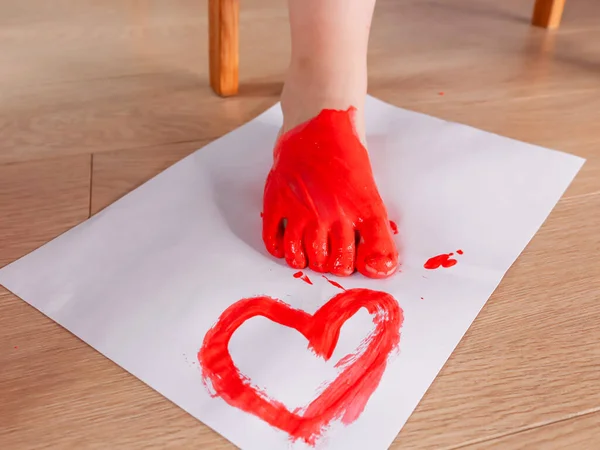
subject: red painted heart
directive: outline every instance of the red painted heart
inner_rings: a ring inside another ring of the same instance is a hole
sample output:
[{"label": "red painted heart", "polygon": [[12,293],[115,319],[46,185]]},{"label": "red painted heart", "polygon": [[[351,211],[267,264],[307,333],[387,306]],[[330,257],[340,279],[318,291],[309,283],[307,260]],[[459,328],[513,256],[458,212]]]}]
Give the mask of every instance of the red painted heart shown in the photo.
[{"label": "red painted heart", "polygon": [[[362,412],[369,398],[377,387],[385,369],[389,355],[399,344],[403,313],[397,301],[387,293],[363,289],[351,289],[335,296],[318,310],[314,315],[293,308],[279,300],[268,297],[257,297],[240,300],[225,310],[217,322],[207,333],[198,355],[205,381],[210,383],[216,394],[231,405],[256,416],[273,426],[285,431],[294,439],[301,439],[313,446],[322,431],[333,419],[348,424],[357,419]],[[360,350],[341,359],[335,366],[343,368],[338,377],[321,392],[306,408],[290,411],[281,403],[268,397],[266,393],[253,386],[248,378],[241,374],[234,364],[228,350],[228,344],[234,332],[247,320],[256,316],[262,316],[284,326],[295,329],[308,339],[308,346],[316,355],[328,360],[336,347],[342,325],[363,306],[373,317],[375,329],[361,344]]]}]

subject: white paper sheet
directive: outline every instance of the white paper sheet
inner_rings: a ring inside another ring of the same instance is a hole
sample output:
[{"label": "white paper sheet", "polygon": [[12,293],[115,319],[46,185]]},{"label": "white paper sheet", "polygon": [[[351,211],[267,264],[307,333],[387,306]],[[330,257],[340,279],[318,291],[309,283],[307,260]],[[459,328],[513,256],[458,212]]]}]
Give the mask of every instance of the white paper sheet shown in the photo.
[{"label": "white paper sheet", "polygon": [[[310,447],[301,440],[293,441],[288,434],[212,395],[202,380],[197,355],[206,334],[226,308],[240,299],[265,294],[311,314],[342,291],[317,274],[305,269],[313,285],[292,276],[294,271],[265,253],[261,239],[262,186],[271,163],[272,147],[282,119],[277,105],[249,123],[182,160],[92,218],[25,257],[0,270],[0,283],[239,447],[259,450]],[[380,382],[361,415],[349,426],[333,420],[316,441],[316,448],[347,449],[385,449],[392,442],[498,283],[546,218],[583,163],[583,159],[401,109],[369,97],[366,107],[367,138],[376,179],[393,221],[398,223],[404,263],[400,273],[387,280],[369,280],[357,274],[349,278],[330,277],[347,289],[361,287],[392,293],[404,313],[399,351],[391,354]],[[257,386],[292,410],[310,403],[338,373],[334,362],[355,349],[373,327],[371,317],[363,308],[343,326],[337,348],[330,362],[315,357],[307,348],[306,339],[297,332],[259,317],[246,321],[233,336],[228,348],[237,367]],[[424,264],[431,256],[463,249],[454,267],[425,270]]]}]

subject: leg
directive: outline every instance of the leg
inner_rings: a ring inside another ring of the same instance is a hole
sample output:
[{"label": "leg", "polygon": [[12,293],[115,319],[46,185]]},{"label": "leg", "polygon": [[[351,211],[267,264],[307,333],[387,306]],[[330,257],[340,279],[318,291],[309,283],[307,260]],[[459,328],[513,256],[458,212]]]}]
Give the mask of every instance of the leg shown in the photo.
[{"label": "leg", "polygon": [[533,25],[545,28],[554,29],[558,28],[561,20],[565,2],[565,0],[536,0],[532,20]]},{"label": "leg", "polygon": [[288,0],[292,43],[292,56],[282,96],[282,106],[285,118],[284,130],[287,130],[315,116],[324,108],[344,109],[353,106],[357,108],[357,125],[362,138],[363,132],[362,110],[367,90],[367,50],[369,35],[375,0]]},{"label": "leg", "polygon": [[297,269],[307,267],[320,272],[330,272],[337,275],[350,275],[356,270],[369,277],[382,278],[397,272],[398,255],[386,211],[375,184],[365,143],[363,110],[367,91],[367,45],[375,0],[289,0],[292,47],[292,56],[281,99],[284,118],[283,129],[274,151],[274,163],[265,185],[263,227],[263,239],[268,250],[274,256],[284,258],[290,266]]},{"label": "leg", "polygon": [[239,0],[209,0],[209,58],[210,84],[215,93],[222,96],[228,96],[235,95],[238,91],[238,76],[239,54],[238,42],[239,14]]}]

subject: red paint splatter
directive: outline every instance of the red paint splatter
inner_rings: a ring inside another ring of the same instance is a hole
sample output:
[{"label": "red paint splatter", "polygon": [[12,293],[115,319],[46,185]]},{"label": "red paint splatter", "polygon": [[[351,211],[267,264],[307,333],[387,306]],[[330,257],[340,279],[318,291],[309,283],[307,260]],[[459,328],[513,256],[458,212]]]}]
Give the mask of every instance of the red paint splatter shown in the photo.
[{"label": "red paint splatter", "polygon": [[390,226],[394,235],[397,235],[398,233],[398,228],[397,224],[393,221],[390,221]]},{"label": "red paint splatter", "polygon": [[324,275],[322,275],[329,283],[338,288],[345,291],[346,289],[340,284],[330,279]]},{"label": "red paint splatter", "polygon": [[305,282],[311,285],[313,284],[312,282],[307,275],[303,275],[305,274],[301,271],[299,271],[293,274],[294,279],[295,278],[300,279]]},{"label": "red paint splatter", "polygon": [[464,251],[463,253],[463,250],[459,249],[455,252],[458,253],[456,254],[463,255]]},{"label": "red paint splatter", "polygon": [[421,300],[424,300],[424,297],[420,297]]},{"label": "red paint splatter", "polygon": [[18,346],[14,346],[14,349],[18,349]]},{"label": "red paint splatter", "polygon": [[440,267],[448,268],[453,266],[457,263],[457,259],[453,259],[449,258],[454,254],[450,253],[448,254],[442,254],[431,258],[424,264],[424,268],[429,269],[436,269]]},{"label": "red paint splatter", "polygon": [[[265,183],[263,203],[264,218],[262,236],[266,248],[273,257],[284,258],[289,266],[299,270],[308,267],[318,272],[348,277],[356,270],[369,278],[386,278],[397,272],[398,264],[398,253],[390,227],[381,225],[386,223],[388,215],[375,183],[368,153],[356,133],[354,122],[355,107],[351,107],[347,110],[323,110],[313,119],[283,134],[275,144],[273,165]],[[303,234],[304,224],[313,224],[307,234]],[[356,230],[361,238],[355,252]],[[332,244],[328,247],[328,236]],[[338,225],[329,227],[330,222]]]},{"label": "red paint splatter", "polygon": [[[363,289],[352,289],[334,296],[313,315],[292,308],[281,300],[265,297],[256,297],[239,300],[224,311],[217,322],[206,334],[198,356],[205,382],[210,382],[215,393],[230,405],[256,416],[271,425],[288,433],[293,440],[302,440],[313,447],[326,426],[334,420],[340,420],[344,424],[350,424],[360,416],[385,371],[389,354],[399,345],[403,313],[397,301],[387,293]],[[337,344],[341,326],[363,306],[373,315],[374,331],[364,339],[359,348],[365,351],[345,356],[335,366],[343,369],[337,378],[304,408],[290,411],[282,404],[251,384],[251,380],[240,373],[229,354],[228,346],[233,333],[247,320],[256,316],[263,316],[278,324],[297,330],[308,340],[308,347],[319,357],[329,361]]]},{"label": "red paint splatter", "polygon": [[444,94],[446,93],[442,92],[437,93],[441,96],[446,95]]}]

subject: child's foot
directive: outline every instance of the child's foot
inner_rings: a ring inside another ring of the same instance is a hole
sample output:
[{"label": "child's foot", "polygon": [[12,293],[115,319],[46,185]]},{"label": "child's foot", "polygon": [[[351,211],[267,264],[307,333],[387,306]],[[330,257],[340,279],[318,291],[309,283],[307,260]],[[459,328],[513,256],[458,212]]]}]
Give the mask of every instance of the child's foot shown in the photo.
[{"label": "child's foot", "polygon": [[291,267],[301,270],[307,266],[316,271],[346,276],[357,270],[364,275],[373,278],[384,278],[394,273],[398,265],[398,253],[393,239],[388,216],[374,181],[367,151],[364,145],[364,122],[362,116],[362,104],[345,109],[321,109],[308,118],[298,112],[291,114],[284,90],[282,105],[285,118],[283,132],[274,149],[274,163],[266,182],[264,196],[263,237],[267,250],[275,257],[284,258]]}]

